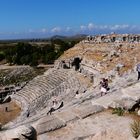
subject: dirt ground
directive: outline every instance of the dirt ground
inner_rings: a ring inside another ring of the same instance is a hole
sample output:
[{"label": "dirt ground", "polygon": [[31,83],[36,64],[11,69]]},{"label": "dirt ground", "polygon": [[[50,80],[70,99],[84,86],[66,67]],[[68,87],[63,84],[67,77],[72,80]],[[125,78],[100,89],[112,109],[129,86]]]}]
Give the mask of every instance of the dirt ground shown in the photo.
[{"label": "dirt ground", "polygon": [[[21,110],[19,106],[13,102],[9,102],[11,103],[0,104],[0,123],[5,124],[13,120],[14,119],[20,114]],[[6,108],[7,106],[7,110],[6,112]]]}]

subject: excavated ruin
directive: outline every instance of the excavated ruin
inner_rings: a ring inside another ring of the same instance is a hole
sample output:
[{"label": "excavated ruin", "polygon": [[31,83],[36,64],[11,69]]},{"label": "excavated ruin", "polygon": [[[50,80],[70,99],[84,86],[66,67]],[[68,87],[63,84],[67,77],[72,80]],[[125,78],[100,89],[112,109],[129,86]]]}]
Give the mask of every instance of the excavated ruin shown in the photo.
[{"label": "excavated ruin", "polygon": [[[134,118],[129,115],[125,115],[121,117],[112,114],[108,109],[120,107],[126,111],[135,110],[135,111],[139,109],[140,95],[140,84],[137,78],[136,64],[140,63],[140,44],[138,39],[139,35],[134,35],[132,40],[132,35],[128,35],[132,42],[120,35],[116,35],[119,39],[119,37],[123,38],[123,41],[116,41],[116,38],[113,38],[113,41],[96,41],[94,42],[92,38],[82,41],[64,53],[55,63],[54,68],[51,68],[43,74],[36,77],[30,81],[19,91],[11,96],[12,100],[18,104],[21,108],[21,114],[14,120],[1,127],[0,138],[2,140],[19,138],[17,139],[40,140],[82,140],[121,140],[135,140],[131,133],[130,126],[134,119]],[[109,90],[106,95],[101,96],[100,89],[100,82],[102,78],[107,78],[109,82]],[[47,113],[53,105],[54,98],[57,98],[58,102],[64,105],[60,104],[57,109],[53,110],[52,115],[47,115]],[[101,39],[107,40],[108,36],[100,36]],[[115,37],[115,35],[111,35],[109,36]],[[137,39],[133,40],[135,36]]]}]

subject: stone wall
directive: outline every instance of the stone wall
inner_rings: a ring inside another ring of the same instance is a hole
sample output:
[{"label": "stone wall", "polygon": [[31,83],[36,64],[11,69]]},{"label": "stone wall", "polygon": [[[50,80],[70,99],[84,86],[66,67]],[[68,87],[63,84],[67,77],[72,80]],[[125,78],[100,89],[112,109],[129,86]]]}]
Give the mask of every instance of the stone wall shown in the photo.
[{"label": "stone wall", "polygon": [[101,35],[91,36],[87,36],[86,40],[83,41],[86,43],[98,43],[113,42],[130,42],[128,43],[133,42],[140,42],[140,35],[126,34],[110,34],[108,35]]}]

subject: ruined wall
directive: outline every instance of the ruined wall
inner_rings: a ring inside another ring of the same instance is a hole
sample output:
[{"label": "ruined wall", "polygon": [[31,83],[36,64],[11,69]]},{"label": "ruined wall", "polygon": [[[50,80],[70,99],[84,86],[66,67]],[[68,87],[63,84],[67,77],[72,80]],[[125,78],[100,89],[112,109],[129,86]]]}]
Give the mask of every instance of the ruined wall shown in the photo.
[{"label": "ruined wall", "polygon": [[140,35],[126,34],[111,34],[107,35],[101,35],[91,36],[87,36],[87,38],[83,41],[86,43],[90,43],[88,42],[93,43],[103,43],[107,42],[105,43],[110,42],[130,42],[128,43],[133,42],[140,42]]}]

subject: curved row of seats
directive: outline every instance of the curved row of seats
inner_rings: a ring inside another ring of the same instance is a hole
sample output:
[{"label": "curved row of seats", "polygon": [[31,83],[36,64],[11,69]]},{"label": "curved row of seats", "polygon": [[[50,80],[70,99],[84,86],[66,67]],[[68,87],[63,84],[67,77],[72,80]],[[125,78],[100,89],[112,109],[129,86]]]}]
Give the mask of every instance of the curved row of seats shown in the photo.
[{"label": "curved row of seats", "polygon": [[35,78],[31,81],[20,91],[16,94],[16,96],[20,96],[24,98],[28,103],[30,103],[37,98],[43,94],[45,94],[56,87],[57,86],[68,78],[68,73],[67,75],[66,71],[58,70],[58,72],[53,72],[49,75],[45,75],[39,76]]},{"label": "curved row of seats", "polygon": [[75,95],[75,93],[81,86],[80,81],[76,78],[72,70],[56,69],[58,70],[52,69],[52,71],[46,72],[44,75],[38,76],[28,83],[23,89],[13,96],[14,97],[12,98],[21,103],[22,111],[21,115],[16,119],[15,125],[16,127],[16,124],[24,123],[22,122],[28,120],[26,115],[28,110],[30,113],[30,117],[28,118],[34,117],[35,119],[35,115],[41,114],[39,112],[46,109],[46,113],[51,101],[49,100],[54,96],[58,96],[60,100],[64,100],[62,101],[66,102],[70,101]]},{"label": "curved row of seats", "polygon": [[44,94],[38,98],[38,99],[34,101],[33,105],[30,105],[30,108],[29,108],[31,112],[34,112],[35,109],[36,112],[41,110],[44,109],[44,108],[49,106],[50,100],[53,96],[58,96],[60,101],[61,100],[62,100],[66,102],[70,101],[75,95],[75,93],[80,87],[81,86],[79,81],[77,81],[79,80],[73,77],[71,77],[71,78],[62,83],[57,87],[53,90],[52,90],[46,94]]}]

